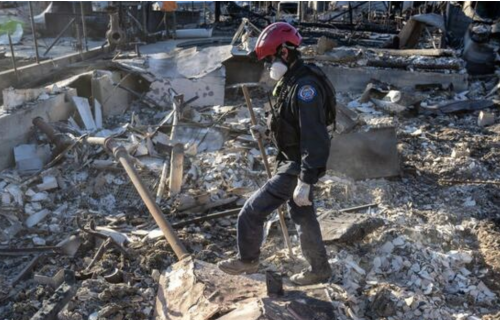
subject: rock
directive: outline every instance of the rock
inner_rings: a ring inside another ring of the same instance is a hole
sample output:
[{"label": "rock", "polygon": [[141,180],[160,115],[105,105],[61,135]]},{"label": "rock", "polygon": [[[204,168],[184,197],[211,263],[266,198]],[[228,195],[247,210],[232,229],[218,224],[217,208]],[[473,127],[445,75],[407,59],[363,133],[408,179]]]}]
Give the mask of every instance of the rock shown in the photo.
[{"label": "rock", "polygon": [[46,245],[46,240],[37,236],[32,239],[32,240],[35,245],[43,246]]},{"label": "rock", "polygon": [[40,192],[35,194],[31,197],[31,201],[34,202],[43,201],[47,201],[49,199],[48,194],[49,193],[44,192]]},{"label": "rock", "polygon": [[32,215],[25,221],[25,225],[29,228],[31,228],[36,225],[46,217],[50,212],[50,210],[46,209],[44,209]]},{"label": "rock", "polygon": [[389,254],[394,250],[394,246],[392,242],[389,241],[387,242],[382,246],[380,250],[381,250],[381,252]]},{"label": "rock", "polygon": [[228,227],[232,225],[232,222],[228,219],[221,219],[218,221],[219,225],[220,225],[224,227]]},{"label": "rock", "polygon": [[1,197],[2,205],[3,205],[7,206],[11,204],[11,197],[9,193],[7,193],[3,192]]},{"label": "rock", "polygon": [[475,207],[476,205],[476,201],[470,197],[466,198],[463,204],[464,207]]},{"label": "rock", "polygon": [[400,237],[397,238],[392,241],[392,244],[395,246],[402,246],[406,243],[405,242],[404,238],[400,236]]},{"label": "rock", "polygon": [[479,127],[484,127],[492,125],[495,123],[495,115],[492,113],[485,111],[480,111],[477,122]]},{"label": "rock", "polygon": [[37,186],[38,190],[43,191],[54,189],[58,187],[58,185],[56,177],[52,176],[44,176],[43,179],[43,183],[38,185]]},{"label": "rock", "polygon": [[49,226],[49,230],[53,233],[57,233],[61,231],[61,229],[59,225],[57,224],[50,224]]}]

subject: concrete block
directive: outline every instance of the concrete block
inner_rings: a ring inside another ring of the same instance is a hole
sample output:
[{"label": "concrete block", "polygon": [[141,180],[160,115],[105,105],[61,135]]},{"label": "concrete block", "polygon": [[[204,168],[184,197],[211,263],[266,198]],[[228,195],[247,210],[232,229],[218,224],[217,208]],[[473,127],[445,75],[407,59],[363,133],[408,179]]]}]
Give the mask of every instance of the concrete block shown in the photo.
[{"label": "concrete block", "polygon": [[98,70],[95,71],[91,80],[92,94],[95,99],[99,102],[102,107],[102,112],[103,116],[118,115],[123,114],[129,106],[132,99],[132,94],[120,88],[117,88],[114,84],[120,83],[123,79],[120,73],[116,72]]},{"label": "concrete block", "polygon": [[2,91],[3,101],[3,108],[5,111],[9,111],[17,107],[21,106],[27,102],[30,102],[35,100],[42,94],[46,93],[47,90],[45,88],[27,89],[15,89],[11,87]]},{"label": "concrete block", "polygon": [[478,126],[483,127],[489,126],[494,124],[495,122],[495,115],[492,113],[486,111],[482,111],[479,113],[478,120]]},{"label": "concrete block", "polygon": [[38,156],[37,151],[37,145],[31,144],[24,144],[18,146],[14,148],[14,155],[16,163],[16,168],[20,174],[27,174],[34,173],[38,172],[42,170],[44,164],[42,158]]}]

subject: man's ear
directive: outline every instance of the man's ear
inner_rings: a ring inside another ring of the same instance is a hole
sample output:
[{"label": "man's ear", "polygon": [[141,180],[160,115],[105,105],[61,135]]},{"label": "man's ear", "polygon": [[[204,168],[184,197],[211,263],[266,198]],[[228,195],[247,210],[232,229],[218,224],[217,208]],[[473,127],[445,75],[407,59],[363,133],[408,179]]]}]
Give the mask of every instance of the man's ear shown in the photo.
[{"label": "man's ear", "polygon": [[282,61],[288,62],[289,52],[288,48],[284,47],[282,47],[281,50],[281,58],[284,60]]}]

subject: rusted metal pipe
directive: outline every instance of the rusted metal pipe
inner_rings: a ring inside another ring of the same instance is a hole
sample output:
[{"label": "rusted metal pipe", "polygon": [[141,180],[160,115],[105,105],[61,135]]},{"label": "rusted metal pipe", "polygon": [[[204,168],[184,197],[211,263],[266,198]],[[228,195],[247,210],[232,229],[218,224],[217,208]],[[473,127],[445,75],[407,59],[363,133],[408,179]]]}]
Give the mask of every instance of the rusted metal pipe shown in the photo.
[{"label": "rusted metal pipe", "polygon": [[17,69],[17,65],[15,59],[15,54],[11,37],[10,33],[8,33],[8,37],[11,54],[12,64],[13,64],[13,68],[15,72],[18,83],[19,81],[19,74]]},{"label": "rusted metal pipe", "polygon": [[30,1],[28,2],[29,6],[30,18],[32,33],[33,33],[34,43],[35,49],[36,61],[39,65],[40,61],[38,47],[38,43],[37,39],[36,30],[34,19],[34,15],[33,11],[32,2]]},{"label": "rusted metal pipe", "polygon": [[54,127],[49,124],[41,117],[38,117],[32,120],[33,125],[46,135],[49,139],[56,147],[53,152],[53,157],[56,157],[67,148],[75,142],[66,135],[54,129]]},{"label": "rusted metal pipe", "polygon": [[[190,255],[176,234],[171,224],[169,223],[156,203],[151,192],[146,187],[138,175],[131,161],[130,156],[124,147],[118,144],[112,139],[106,139],[104,142],[104,148],[112,152],[114,156],[121,164],[127,173],[131,181],[146,205],[158,226],[159,226],[168,242],[174,251],[179,260],[182,260]],[[88,139],[87,142],[91,143]]]}]

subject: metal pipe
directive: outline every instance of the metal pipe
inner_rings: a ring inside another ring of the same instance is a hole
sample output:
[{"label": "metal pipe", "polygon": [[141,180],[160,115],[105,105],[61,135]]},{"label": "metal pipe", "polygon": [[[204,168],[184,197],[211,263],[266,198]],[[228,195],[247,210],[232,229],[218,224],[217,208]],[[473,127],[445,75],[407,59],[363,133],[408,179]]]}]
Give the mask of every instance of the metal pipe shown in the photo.
[{"label": "metal pipe", "polygon": [[114,157],[122,164],[129,177],[157,224],[159,226],[168,242],[174,251],[179,260],[182,260],[190,255],[176,234],[171,224],[167,220],[159,207],[156,203],[150,191],[146,187],[138,175],[135,169],[131,163],[131,160],[129,155],[125,148],[111,139],[106,139],[104,143],[104,147],[113,153]]},{"label": "metal pipe", "polygon": [[29,6],[30,18],[32,31],[34,40],[35,52],[36,57],[36,61],[39,65],[40,61],[38,47],[37,41],[36,28],[34,21],[34,15],[33,11],[32,2],[30,1],[28,2]]},{"label": "metal pipe", "polygon": [[[280,225],[281,227],[284,239],[288,248],[290,257],[293,257],[292,247],[287,226],[286,227],[285,214],[284,207],[283,206],[278,209]],[[243,84],[242,89],[248,110],[250,114],[251,120],[252,125],[257,125],[257,123],[250,97],[249,91],[247,86]],[[263,143],[260,137],[257,141],[265,167],[268,177],[271,178],[272,176],[269,163],[268,162],[267,155],[264,148]]]},{"label": "metal pipe", "polygon": [[87,33],[86,25],[85,16],[83,5],[84,1],[80,1],[81,17],[82,21],[82,25],[84,41],[85,50],[88,52],[89,50],[88,51]]},{"label": "metal pipe", "polygon": [[[83,48],[82,41],[80,31],[80,27],[78,23],[75,23],[75,30],[77,38],[77,48],[80,53],[82,52],[82,46]],[[73,13],[77,18],[77,12],[76,3],[73,2],[72,5],[73,9]]]},{"label": "metal pipe", "polygon": [[44,53],[43,55],[45,56],[52,48],[60,39],[63,35],[75,21],[77,19],[75,18],[74,18],[69,21],[69,22],[57,36],[53,43],[50,45]]},{"label": "metal pipe", "polygon": [[57,156],[67,148],[75,142],[66,135],[61,133],[54,129],[54,127],[49,124],[41,117],[36,117],[38,118],[33,119],[32,124],[36,127],[47,136],[52,143],[56,146],[53,153],[53,158],[57,157]]},{"label": "metal pipe", "polygon": [[172,224],[173,228],[181,228],[188,225],[202,222],[220,218],[229,216],[236,215],[240,212],[242,208],[234,208],[236,209],[231,209],[224,211],[206,215],[182,221]]},{"label": "metal pipe", "polygon": [[19,76],[15,59],[15,55],[12,41],[10,33],[8,33],[9,47],[10,45],[11,57],[13,66],[16,76],[18,82],[19,80]]}]

